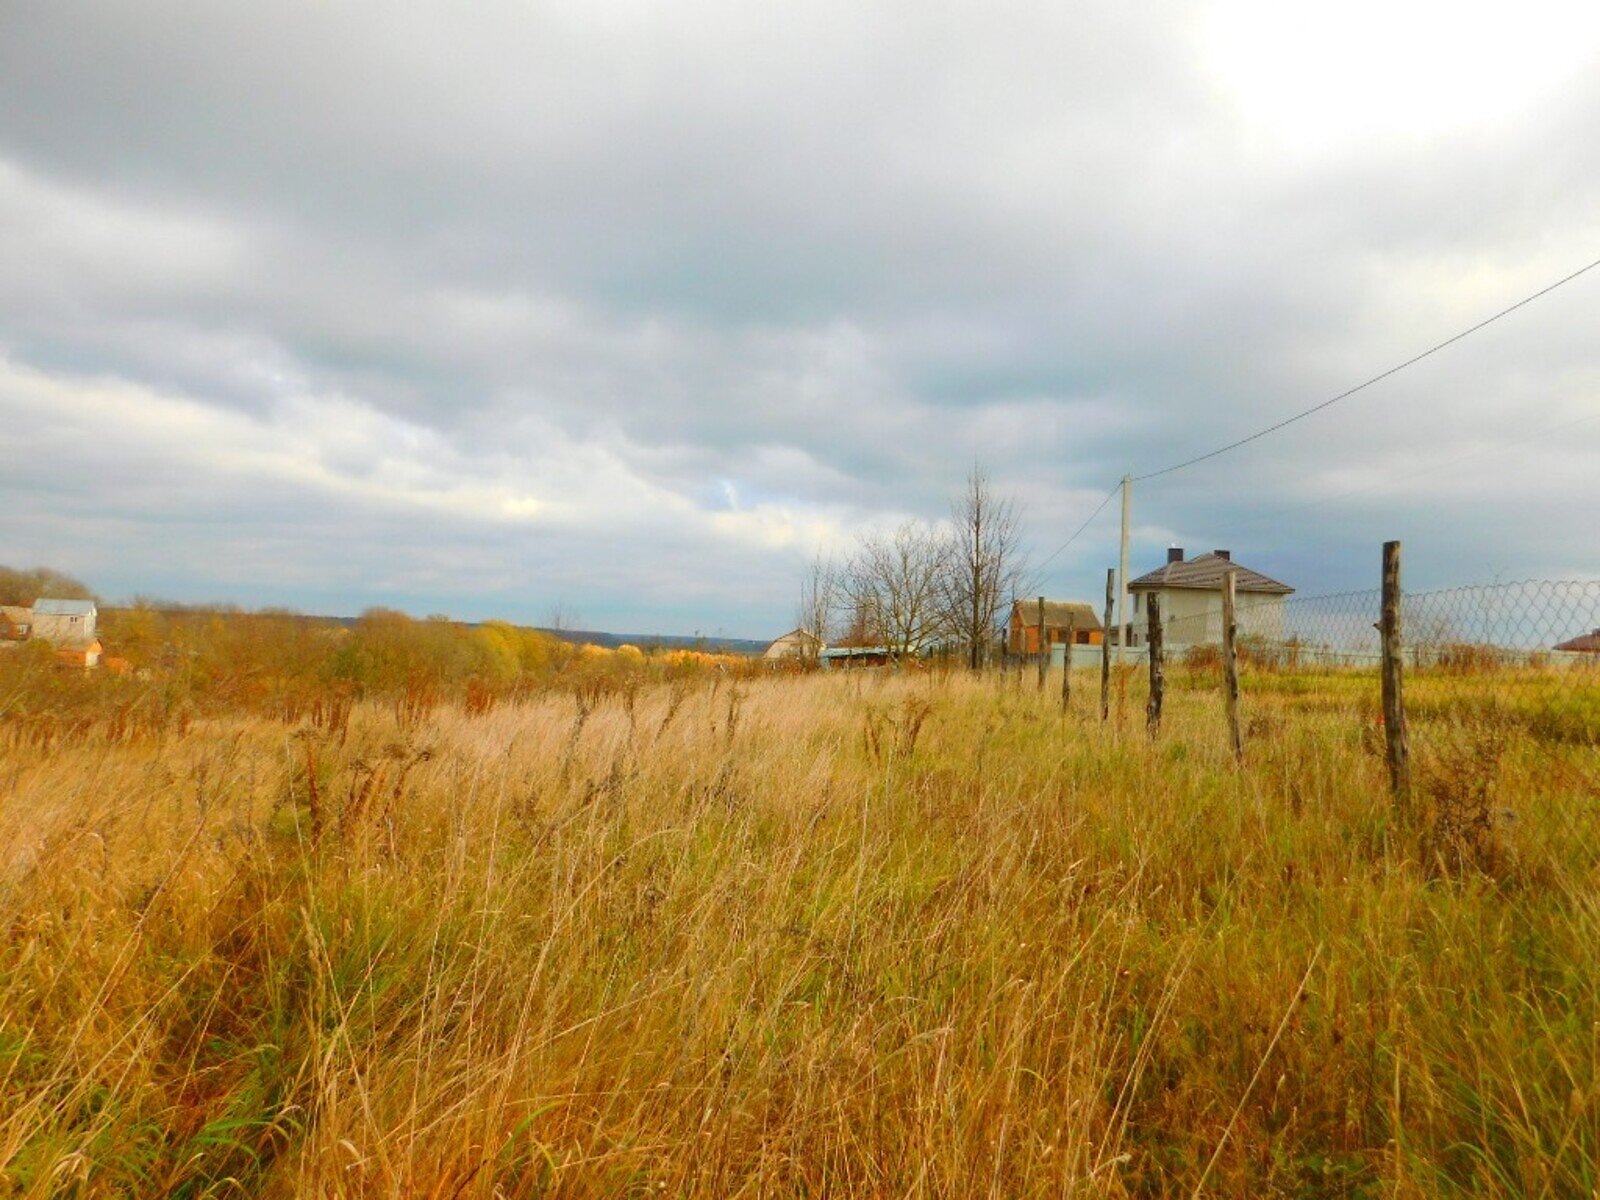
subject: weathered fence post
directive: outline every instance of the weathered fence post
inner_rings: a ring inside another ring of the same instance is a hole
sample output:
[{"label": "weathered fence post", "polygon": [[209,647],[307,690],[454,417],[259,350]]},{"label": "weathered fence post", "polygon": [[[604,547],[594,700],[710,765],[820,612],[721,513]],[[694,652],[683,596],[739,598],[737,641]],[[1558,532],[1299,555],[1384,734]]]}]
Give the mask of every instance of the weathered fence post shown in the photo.
[{"label": "weathered fence post", "polygon": [[1380,627],[1382,650],[1381,686],[1383,723],[1385,728],[1386,758],[1394,801],[1401,810],[1409,809],[1410,797],[1409,745],[1402,691],[1402,598],[1400,576],[1401,542],[1390,541],[1383,544],[1382,573],[1382,600]]},{"label": "weathered fence post", "polygon": [[1038,640],[1039,654],[1037,684],[1039,692],[1044,691],[1049,663],[1049,647],[1045,619],[1045,597],[1041,595],[1037,600]]},{"label": "weathered fence post", "polygon": [[1225,682],[1224,697],[1231,741],[1236,758],[1242,760],[1244,749],[1239,710],[1239,685],[1236,640],[1236,568],[1228,567],[1222,576],[1222,616],[1223,662]]},{"label": "weathered fence post", "polygon": [[1064,653],[1061,704],[1063,716],[1069,711],[1070,701],[1074,619],[1072,613],[1069,612],[1064,633]]},{"label": "weathered fence post", "polygon": [[1110,674],[1110,641],[1116,578],[1115,567],[1107,570],[1105,613],[1102,641],[1101,686],[1101,708],[1102,722],[1109,720]]},{"label": "weathered fence post", "polygon": [[1161,717],[1164,691],[1164,644],[1160,608],[1160,597],[1158,592],[1151,592],[1146,597],[1148,620],[1149,696],[1147,704],[1147,726],[1152,739],[1158,734]]}]

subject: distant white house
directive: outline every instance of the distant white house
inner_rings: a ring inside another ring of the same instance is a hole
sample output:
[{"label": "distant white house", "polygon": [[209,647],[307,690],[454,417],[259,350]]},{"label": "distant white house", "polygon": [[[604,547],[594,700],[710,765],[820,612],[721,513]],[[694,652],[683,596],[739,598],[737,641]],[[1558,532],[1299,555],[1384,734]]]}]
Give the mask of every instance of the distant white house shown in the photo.
[{"label": "distant white house", "polygon": [[1274,640],[1283,639],[1285,624],[1285,599],[1294,588],[1235,562],[1229,550],[1217,550],[1185,560],[1182,548],[1171,548],[1165,565],[1136,579],[1128,585],[1132,607],[1129,624],[1129,646],[1146,644],[1149,596],[1159,595],[1164,638],[1170,646],[1179,646],[1220,643],[1222,636],[1221,587],[1224,571],[1235,570],[1236,628],[1241,636],[1255,635]]},{"label": "distant white house", "polygon": [[766,660],[800,659],[814,660],[824,648],[824,642],[819,636],[802,628],[796,628],[773,641],[767,648],[763,656]]},{"label": "distant white house", "polygon": [[97,607],[94,602],[86,600],[39,598],[32,607],[32,621],[31,636],[57,645],[86,643],[94,640],[96,635]]},{"label": "distant white house", "polygon": [[103,648],[96,634],[97,608],[93,601],[40,598],[29,608],[6,606],[0,610],[0,646],[15,646],[31,639],[48,643],[63,661],[87,667],[99,666]]}]

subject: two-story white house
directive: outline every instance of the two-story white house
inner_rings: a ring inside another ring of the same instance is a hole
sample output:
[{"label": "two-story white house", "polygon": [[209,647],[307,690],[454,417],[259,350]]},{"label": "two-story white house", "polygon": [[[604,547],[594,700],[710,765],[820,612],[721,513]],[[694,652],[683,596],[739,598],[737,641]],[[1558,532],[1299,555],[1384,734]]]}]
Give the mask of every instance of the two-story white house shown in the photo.
[{"label": "two-story white house", "polygon": [[1165,565],[1134,580],[1127,586],[1131,597],[1129,645],[1143,645],[1147,640],[1149,596],[1159,595],[1164,639],[1172,647],[1217,643],[1222,640],[1221,589],[1223,573],[1231,568],[1235,571],[1235,622],[1239,636],[1258,636],[1279,641],[1285,634],[1285,598],[1294,592],[1292,587],[1234,562],[1229,550],[1216,550],[1185,560],[1182,548],[1170,548]]}]

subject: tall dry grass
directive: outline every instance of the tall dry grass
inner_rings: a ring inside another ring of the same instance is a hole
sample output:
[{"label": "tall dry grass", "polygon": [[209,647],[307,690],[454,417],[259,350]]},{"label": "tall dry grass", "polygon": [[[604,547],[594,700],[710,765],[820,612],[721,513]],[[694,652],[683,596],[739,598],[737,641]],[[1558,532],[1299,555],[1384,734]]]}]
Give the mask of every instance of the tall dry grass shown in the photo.
[{"label": "tall dry grass", "polygon": [[1125,732],[1088,718],[1094,685],[1074,688],[1080,713],[1061,719],[1054,694],[992,678],[878,676],[692,682],[457,706],[358,702],[282,722],[246,716],[116,731],[99,724],[8,745],[0,772],[0,1190],[12,1195],[821,1196],[1590,1196],[1600,1180],[1599,768],[1591,748],[1516,727],[1424,764],[1436,808],[1492,773],[1493,855],[1440,857],[1425,831],[1393,825],[1365,698],[1331,680],[1247,694],[1253,734],[1245,770],[1227,752],[1216,696],[1176,686],[1159,742],[1148,741],[1131,695]]}]

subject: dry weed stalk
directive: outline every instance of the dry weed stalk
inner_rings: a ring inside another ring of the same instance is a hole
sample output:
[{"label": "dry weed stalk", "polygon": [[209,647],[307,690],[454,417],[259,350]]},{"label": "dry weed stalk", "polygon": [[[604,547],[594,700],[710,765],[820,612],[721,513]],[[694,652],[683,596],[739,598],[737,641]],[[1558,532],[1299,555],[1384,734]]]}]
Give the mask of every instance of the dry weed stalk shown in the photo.
[{"label": "dry weed stalk", "polygon": [[591,681],[575,689],[573,693],[575,707],[574,716],[563,746],[558,775],[563,789],[569,784],[576,753],[585,726],[603,694],[602,685],[597,681]]},{"label": "dry weed stalk", "polygon": [[413,674],[407,681],[403,690],[396,698],[394,707],[396,719],[402,731],[408,735],[417,731],[439,705],[440,699],[437,690],[427,678],[420,674]]},{"label": "dry weed stalk", "polygon": [[725,742],[728,747],[732,747],[737,732],[742,706],[746,698],[746,692],[735,683],[729,687],[725,727]]},{"label": "dry weed stalk", "polygon": [[659,743],[681,708],[689,693],[689,685],[684,680],[674,680],[669,686],[664,714],[655,734],[655,740]]},{"label": "dry weed stalk", "polygon": [[1423,860],[1441,874],[1457,876],[1470,871],[1499,876],[1509,865],[1507,851],[1500,836],[1500,814],[1496,802],[1497,784],[1508,743],[1507,722],[1491,718],[1459,725],[1420,769],[1420,790],[1427,803],[1426,823],[1422,838]]}]

